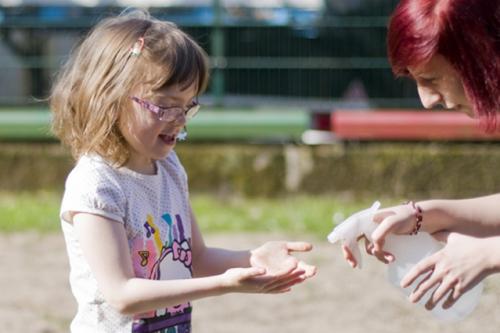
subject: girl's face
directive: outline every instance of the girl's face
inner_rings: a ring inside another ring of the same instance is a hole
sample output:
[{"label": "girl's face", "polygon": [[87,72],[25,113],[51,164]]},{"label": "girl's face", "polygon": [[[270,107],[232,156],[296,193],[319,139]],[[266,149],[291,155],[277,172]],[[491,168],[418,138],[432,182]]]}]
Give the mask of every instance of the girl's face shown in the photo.
[{"label": "girl's face", "polygon": [[439,105],[446,109],[459,111],[465,113],[471,117],[475,117],[470,103],[467,97],[460,77],[458,73],[446,59],[438,54],[431,58],[429,62],[423,65],[408,68],[410,73],[416,82],[420,99],[425,108],[432,108]]},{"label": "girl's face", "polygon": [[[140,173],[151,174],[155,173],[154,161],[165,158],[175,145],[177,136],[183,129],[186,124],[186,115],[182,112],[174,112],[166,117],[169,121],[161,121],[156,113],[151,111],[136,101],[129,99],[129,109],[127,113],[120,122],[120,129],[125,139],[130,147],[130,156],[125,166]],[[173,85],[154,92],[153,97],[148,97],[147,102],[164,108],[173,107],[180,107],[185,109],[194,104],[197,92],[196,84],[182,91],[179,85]],[[134,91],[132,96],[142,99],[141,91]]]}]

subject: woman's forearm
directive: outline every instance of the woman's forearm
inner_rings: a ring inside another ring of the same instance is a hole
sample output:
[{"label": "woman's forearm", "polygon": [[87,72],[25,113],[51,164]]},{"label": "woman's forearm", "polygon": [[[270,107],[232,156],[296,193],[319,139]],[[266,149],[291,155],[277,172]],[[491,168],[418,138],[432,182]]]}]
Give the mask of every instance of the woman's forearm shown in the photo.
[{"label": "woman's forearm", "polygon": [[484,238],[483,242],[484,244],[484,252],[486,256],[485,261],[486,261],[485,266],[489,274],[500,273],[500,236],[496,236],[492,237]]},{"label": "woman's forearm", "polygon": [[416,203],[422,208],[423,214],[423,221],[422,226],[423,230],[431,233],[442,230],[447,230],[454,231],[481,237],[485,236],[500,235],[500,194],[496,194],[488,196],[475,198],[455,200],[433,200],[423,201]]}]

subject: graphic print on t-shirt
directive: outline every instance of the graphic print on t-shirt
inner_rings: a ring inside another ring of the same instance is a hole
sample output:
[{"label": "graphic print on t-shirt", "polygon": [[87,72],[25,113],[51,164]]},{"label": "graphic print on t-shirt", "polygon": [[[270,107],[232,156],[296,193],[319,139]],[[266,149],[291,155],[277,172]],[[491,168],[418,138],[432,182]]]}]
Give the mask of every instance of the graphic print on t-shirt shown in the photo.
[{"label": "graphic print on t-shirt", "polygon": [[[144,222],[142,235],[132,240],[133,263],[136,276],[149,279],[158,280],[187,279],[192,276],[192,261],[191,238],[186,235],[182,218],[179,214],[166,214],[162,215],[160,221],[155,222],[153,216],[148,214]],[[168,328],[168,332],[178,333],[190,331],[191,307],[189,303],[183,304],[142,314],[134,321],[133,332],[136,333],[162,331]]]}]

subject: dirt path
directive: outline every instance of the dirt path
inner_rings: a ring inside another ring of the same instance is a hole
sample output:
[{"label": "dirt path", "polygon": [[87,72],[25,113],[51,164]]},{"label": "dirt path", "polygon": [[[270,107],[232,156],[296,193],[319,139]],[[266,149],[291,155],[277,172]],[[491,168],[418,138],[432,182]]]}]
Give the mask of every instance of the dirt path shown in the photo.
[{"label": "dirt path", "polygon": [[[341,259],[339,250],[320,239],[307,238],[315,244],[314,252],[301,257],[319,266],[319,274],[308,283],[297,287],[289,294],[276,296],[235,294],[194,302],[194,332],[214,332],[218,333],[233,332],[245,333],[254,332],[331,332],[354,333],[362,332],[387,333],[398,332],[455,333],[481,331],[481,333],[497,332],[500,325],[500,275],[489,277],[480,305],[470,317],[458,323],[444,324],[437,321],[425,311],[410,304],[385,281],[385,268],[373,260],[366,260],[366,268],[362,271],[350,269]],[[68,266],[62,236],[58,234],[41,235],[32,233],[0,235],[0,320],[2,332],[17,333],[25,332],[40,333],[57,333],[68,332],[68,327],[75,310],[75,304],[72,298],[67,280]],[[239,249],[252,247],[270,239],[285,239],[283,235],[268,235],[219,234],[204,236],[209,245]]]}]

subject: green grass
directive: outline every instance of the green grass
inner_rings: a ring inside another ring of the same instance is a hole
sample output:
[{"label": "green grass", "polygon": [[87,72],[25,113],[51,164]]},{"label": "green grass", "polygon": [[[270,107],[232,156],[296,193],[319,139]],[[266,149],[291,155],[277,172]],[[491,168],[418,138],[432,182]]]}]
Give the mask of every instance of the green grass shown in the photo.
[{"label": "green grass", "polygon": [[[199,224],[203,232],[278,232],[314,234],[321,237],[325,236],[334,226],[334,214],[335,222],[339,222],[353,212],[368,207],[371,203],[371,199],[358,201],[330,196],[298,196],[283,198],[266,199],[262,198],[222,198],[214,196],[194,194],[192,198],[192,204]],[[27,192],[19,193],[0,193],[0,232],[8,232],[32,230],[40,232],[49,232],[58,231],[60,227],[58,216],[61,194],[53,192]]]},{"label": "green grass", "polygon": [[371,202],[365,201],[355,202],[351,200],[344,200],[333,197],[317,196],[299,196],[273,199],[255,198],[250,199],[246,198],[218,199],[206,196],[194,196],[193,201],[193,207],[202,231],[211,232],[251,231],[268,232],[282,232],[315,234],[319,236],[326,235],[334,226],[333,216],[336,214],[335,222],[339,222],[350,214],[371,204]]},{"label": "green grass", "polygon": [[60,203],[61,195],[53,192],[37,192],[33,193],[29,192],[14,193],[10,192],[4,192],[0,194],[0,232],[7,232],[33,230],[38,231],[53,231],[59,229],[59,224],[58,215]]}]

